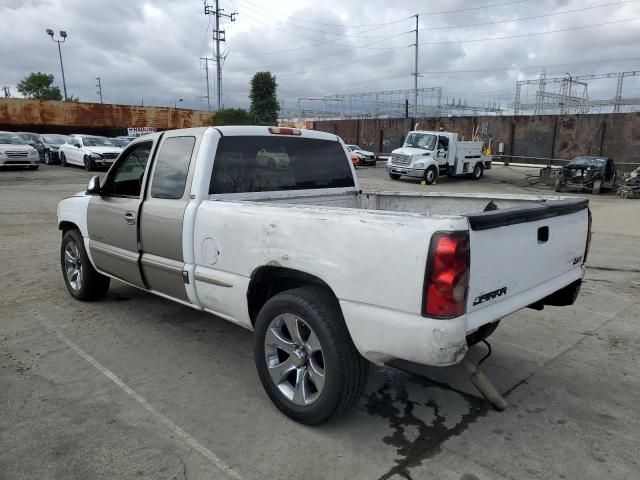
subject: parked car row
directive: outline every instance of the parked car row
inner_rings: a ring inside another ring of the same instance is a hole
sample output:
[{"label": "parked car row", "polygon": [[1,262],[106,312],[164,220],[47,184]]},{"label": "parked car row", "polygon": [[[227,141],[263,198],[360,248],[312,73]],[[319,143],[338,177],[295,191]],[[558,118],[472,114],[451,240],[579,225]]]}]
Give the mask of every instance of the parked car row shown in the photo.
[{"label": "parked car row", "polygon": [[124,147],[137,137],[130,136],[122,136],[111,138],[93,135],[75,134],[70,135],[52,134],[42,134],[30,132],[4,132],[0,133],[0,167],[17,167],[21,166],[36,170],[41,162],[50,165],[59,163],[64,166],[73,165],[81,166],[88,170],[99,168],[109,167],[118,156]]}]

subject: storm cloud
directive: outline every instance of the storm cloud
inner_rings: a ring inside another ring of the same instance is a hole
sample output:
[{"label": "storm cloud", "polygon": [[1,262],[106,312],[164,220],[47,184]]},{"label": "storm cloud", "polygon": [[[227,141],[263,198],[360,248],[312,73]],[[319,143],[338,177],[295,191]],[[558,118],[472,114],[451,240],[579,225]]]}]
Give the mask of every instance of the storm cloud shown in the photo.
[{"label": "storm cloud", "polygon": [[[223,21],[226,37],[223,71],[223,105],[248,107],[249,80],[256,71],[268,70],[276,75],[284,110],[295,109],[299,97],[315,97],[332,94],[412,88],[415,16],[419,12],[420,34],[419,66],[421,87],[442,87],[445,97],[460,98],[476,104],[497,101],[506,106],[513,98],[516,79],[534,78],[544,68],[548,76],[634,70],[640,65],[640,19],[640,1],[590,0],[541,0],[514,2],[496,0],[404,1],[372,1],[326,0],[322,2],[298,1],[220,0],[225,13],[238,12],[235,22]],[[62,46],[68,92],[84,101],[98,101],[95,77],[101,77],[104,102],[169,106],[182,97],[182,107],[206,108],[204,70],[200,57],[212,55],[212,16],[204,16],[203,0],[125,0],[0,0],[1,59],[0,84],[10,86],[14,95],[17,82],[33,70],[55,74],[56,83],[62,87],[57,48],[44,29],[67,30],[69,37]],[[615,79],[590,86],[590,97],[614,97]],[[625,96],[640,96],[640,82],[630,80],[625,83]],[[211,93],[213,98],[215,70],[210,63]]]}]

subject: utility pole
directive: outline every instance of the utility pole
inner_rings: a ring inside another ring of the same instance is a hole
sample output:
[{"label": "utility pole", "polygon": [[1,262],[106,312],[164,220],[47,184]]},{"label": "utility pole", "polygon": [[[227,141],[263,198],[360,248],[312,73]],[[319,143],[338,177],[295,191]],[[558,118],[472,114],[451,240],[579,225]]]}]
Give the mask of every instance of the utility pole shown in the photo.
[{"label": "utility pole", "polygon": [[220,43],[226,41],[225,35],[225,31],[221,29],[221,18],[226,18],[233,22],[235,21],[236,12],[229,14],[225,14],[223,9],[219,8],[219,0],[214,0],[215,4],[215,8],[207,4],[208,0],[204,0],[204,11],[205,15],[214,15],[215,20],[213,33],[214,47],[214,60],[216,64],[216,101],[217,109],[221,109],[222,75],[222,57],[220,49]]},{"label": "utility pole", "polygon": [[416,21],[415,30],[415,49],[414,72],[414,118],[417,118],[418,114],[418,60],[419,38],[419,14],[416,14],[415,17]]},{"label": "utility pole", "polygon": [[96,77],[97,82],[96,86],[98,89],[99,90],[95,93],[98,93],[100,98],[100,102],[101,104],[103,103],[102,90],[101,83],[101,79],[100,77]]},{"label": "utility pole", "polygon": [[213,59],[211,59],[207,57],[200,57],[200,59],[205,61],[206,83],[206,95],[208,110],[211,111],[210,94],[209,73],[208,61]]}]

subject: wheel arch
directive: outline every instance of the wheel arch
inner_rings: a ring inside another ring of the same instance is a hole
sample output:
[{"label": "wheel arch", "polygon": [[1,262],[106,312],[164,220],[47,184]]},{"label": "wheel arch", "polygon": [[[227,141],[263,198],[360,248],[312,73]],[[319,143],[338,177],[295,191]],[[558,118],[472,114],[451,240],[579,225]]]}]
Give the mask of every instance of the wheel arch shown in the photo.
[{"label": "wheel arch", "polygon": [[249,316],[253,326],[255,326],[255,322],[259,312],[263,305],[271,298],[277,294],[285,291],[307,286],[315,286],[327,291],[335,301],[339,309],[340,307],[339,302],[337,297],[329,285],[322,279],[312,274],[302,271],[286,267],[265,265],[257,268],[253,271],[247,291],[247,303]]},{"label": "wheel arch", "polygon": [[60,221],[58,225],[58,229],[62,231],[63,234],[70,230],[75,229],[80,230],[79,226],[75,224],[75,223],[71,221],[63,220],[64,221]]}]

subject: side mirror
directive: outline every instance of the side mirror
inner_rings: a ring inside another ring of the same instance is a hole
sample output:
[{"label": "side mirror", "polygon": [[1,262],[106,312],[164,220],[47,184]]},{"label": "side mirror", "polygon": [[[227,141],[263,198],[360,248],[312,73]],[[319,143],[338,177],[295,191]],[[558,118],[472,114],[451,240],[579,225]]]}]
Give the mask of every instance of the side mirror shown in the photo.
[{"label": "side mirror", "polygon": [[78,143],[77,143],[73,145],[77,148],[80,148],[80,144]]},{"label": "side mirror", "polygon": [[98,176],[96,175],[91,178],[88,184],[88,187],[86,193],[89,195],[99,195],[101,191],[100,186],[100,181]]}]

